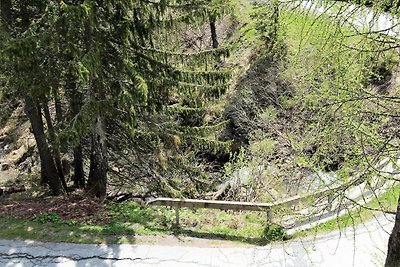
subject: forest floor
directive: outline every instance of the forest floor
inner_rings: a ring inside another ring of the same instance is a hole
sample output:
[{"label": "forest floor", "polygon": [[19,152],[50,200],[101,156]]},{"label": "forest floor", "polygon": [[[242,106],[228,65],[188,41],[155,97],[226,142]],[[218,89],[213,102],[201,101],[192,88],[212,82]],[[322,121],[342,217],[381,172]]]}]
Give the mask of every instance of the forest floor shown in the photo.
[{"label": "forest floor", "polygon": [[283,239],[285,235],[280,226],[265,224],[265,214],[258,212],[233,212],[201,209],[197,210],[181,210],[180,215],[180,226],[176,227],[174,223],[175,217],[174,210],[167,208],[153,208],[136,202],[112,203],[100,203],[95,200],[79,197],[62,197],[52,198],[47,198],[3,201],[0,207],[0,238],[10,239],[30,239],[46,241],[58,241],[82,243],[130,243],[135,238],[141,236],[145,241],[149,241],[148,236],[157,236],[157,239],[175,235],[178,239],[197,238],[233,241],[237,243],[261,245],[268,243],[272,240]]},{"label": "forest floor", "polygon": [[29,199],[22,201],[4,201],[0,207],[0,213],[4,216],[11,216],[18,219],[30,219],[39,214],[46,214],[55,213],[64,221],[69,221],[73,220],[78,223],[88,219],[89,217],[96,216],[100,219],[101,217],[101,222],[107,222],[108,218],[106,214],[107,211],[104,205],[92,199],[78,197],[68,198],[61,197],[57,198],[50,198],[46,199],[42,198]]}]

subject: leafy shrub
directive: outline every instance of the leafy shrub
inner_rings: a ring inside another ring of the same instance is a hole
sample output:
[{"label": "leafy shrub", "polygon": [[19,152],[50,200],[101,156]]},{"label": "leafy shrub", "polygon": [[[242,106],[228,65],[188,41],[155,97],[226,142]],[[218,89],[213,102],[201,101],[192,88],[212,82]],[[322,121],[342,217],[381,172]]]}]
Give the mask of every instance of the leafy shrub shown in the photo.
[{"label": "leafy shrub", "polygon": [[38,214],[33,216],[32,221],[40,223],[53,223],[58,224],[63,223],[63,222],[59,215],[55,213],[45,213],[41,214]]},{"label": "leafy shrub", "polygon": [[284,229],[282,226],[272,223],[268,223],[265,227],[262,234],[262,238],[263,238],[269,241],[273,241],[282,240],[285,238],[286,234]]},{"label": "leafy shrub", "polygon": [[77,221],[72,219],[68,220],[64,223],[67,224],[69,226],[76,226],[77,225]]},{"label": "leafy shrub", "polygon": [[134,202],[129,202],[125,203],[115,204],[110,204],[108,207],[108,212],[110,216],[117,220],[128,220],[129,222],[142,224],[146,224],[149,222],[154,220],[154,216],[151,209],[146,208],[141,206]]}]

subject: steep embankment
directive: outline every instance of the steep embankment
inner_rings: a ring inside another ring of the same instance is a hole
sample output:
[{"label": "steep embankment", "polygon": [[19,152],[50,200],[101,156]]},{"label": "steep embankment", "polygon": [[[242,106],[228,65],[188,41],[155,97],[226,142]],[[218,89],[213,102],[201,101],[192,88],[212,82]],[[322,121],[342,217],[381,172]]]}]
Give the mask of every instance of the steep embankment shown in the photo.
[{"label": "steep embankment", "polygon": [[39,170],[38,166],[38,156],[35,152],[35,142],[32,134],[30,131],[30,127],[29,123],[24,116],[23,105],[20,103],[14,103],[14,109],[11,115],[4,123],[0,129],[0,184],[7,184],[24,183],[23,179],[30,175],[38,175]]}]

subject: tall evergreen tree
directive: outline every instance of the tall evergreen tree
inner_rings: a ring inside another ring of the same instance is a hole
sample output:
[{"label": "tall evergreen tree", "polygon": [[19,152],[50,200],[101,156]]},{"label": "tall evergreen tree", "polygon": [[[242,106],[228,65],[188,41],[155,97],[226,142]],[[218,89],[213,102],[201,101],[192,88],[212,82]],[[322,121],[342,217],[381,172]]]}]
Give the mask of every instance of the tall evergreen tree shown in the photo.
[{"label": "tall evergreen tree", "polygon": [[[144,115],[161,112],[174,94],[180,95],[181,99],[193,98],[192,94],[204,88],[221,87],[229,80],[229,73],[200,66],[215,64],[222,56],[227,54],[226,49],[211,50],[195,54],[188,54],[181,50],[172,50],[173,46],[160,42],[158,34],[175,34],[177,28],[188,23],[207,21],[208,13],[206,2],[165,1],[155,2],[142,0],[132,1],[99,1],[95,0],[77,1],[37,1],[32,17],[26,18],[21,15],[22,20],[10,20],[7,12],[3,17],[4,24],[18,30],[1,49],[8,55],[9,68],[7,75],[10,87],[27,89],[23,95],[43,164],[43,171],[55,195],[60,193],[63,174],[60,162],[60,141],[74,149],[75,173],[75,185],[80,186],[84,185],[83,162],[83,141],[85,136],[90,135],[90,170],[86,189],[89,194],[101,198],[105,198],[109,157],[108,138],[113,120],[118,119],[122,121],[119,131],[126,131],[131,138],[135,137],[138,119]],[[47,108],[49,98],[56,103],[61,114],[60,98],[65,97],[63,104],[69,106],[67,116],[57,116],[59,122],[56,130]],[[23,0],[13,2],[12,10],[31,8]],[[42,116],[43,110],[47,123],[48,135],[44,130]]]},{"label": "tall evergreen tree", "polygon": [[31,29],[31,25],[38,19],[45,9],[45,2],[38,0],[36,1],[28,1],[4,2],[1,8],[2,26],[1,30],[7,34],[1,45],[2,54],[5,54],[4,61],[6,75],[8,78],[8,82],[7,86],[13,88],[16,95],[25,100],[25,110],[31,124],[36,141],[42,165],[42,177],[50,186],[53,194],[59,194],[62,190],[62,177],[60,177],[54,161],[54,157],[47,140],[42,115],[43,110],[41,105],[44,101],[46,94],[50,89],[52,85],[52,73],[49,73],[47,67],[51,66],[51,56],[47,54],[40,48],[41,42],[40,37],[35,35],[35,31]]}]

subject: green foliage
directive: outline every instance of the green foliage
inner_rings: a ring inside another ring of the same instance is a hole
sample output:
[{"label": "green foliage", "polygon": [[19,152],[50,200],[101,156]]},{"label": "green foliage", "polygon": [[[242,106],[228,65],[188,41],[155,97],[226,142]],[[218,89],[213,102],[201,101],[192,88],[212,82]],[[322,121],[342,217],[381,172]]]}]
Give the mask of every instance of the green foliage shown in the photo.
[{"label": "green foliage", "polygon": [[[8,26],[15,24],[19,27],[1,27],[0,59],[3,70],[0,75],[5,77],[8,86],[7,90],[16,92],[19,99],[29,95],[39,108],[56,98],[60,99],[66,113],[56,126],[55,140],[50,140],[50,147],[62,146],[64,151],[77,146],[86,140],[86,136],[94,131],[93,118],[100,114],[107,126],[107,138],[121,142],[110,146],[111,161],[119,162],[121,157],[130,163],[122,166],[130,166],[133,160],[136,166],[147,165],[146,170],[133,167],[134,172],[150,174],[158,186],[162,176],[167,176],[167,185],[176,184],[173,179],[180,179],[180,175],[165,173],[169,162],[178,168],[178,154],[190,149],[205,150],[215,154],[228,152],[231,142],[218,140],[223,122],[217,120],[193,124],[184,110],[204,110],[208,102],[222,96],[230,86],[231,72],[220,63],[229,55],[229,47],[196,51],[187,50],[181,40],[182,33],[191,27],[195,28],[209,22],[210,16],[220,19],[234,9],[232,3],[224,1],[193,1],[189,3],[172,0],[158,2],[144,1],[101,1],[95,0],[83,1],[35,1],[24,6],[24,1],[13,1],[12,13],[14,20]],[[145,157],[151,154],[158,154],[159,162],[154,165],[154,157]],[[183,165],[178,172],[182,174],[192,168]],[[128,139],[132,147],[122,146]],[[174,97],[174,109],[168,107]],[[140,163],[145,158],[149,164]]]},{"label": "green foliage", "polygon": [[54,213],[41,213],[43,214],[38,214],[33,216],[32,221],[34,222],[43,223],[41,224],[50,223],[59,224],[63,223],[62,219],[61,218],[58,214]]},{"label": "green foliage", "polygon": [[257,157],[257,155],[261,158],[265,158],[269,157],[274,154],[275,150],[275,141],[267,139],[268,138],[259,138],[263,140],[259,141],[257,141],[251,144],[249,148],[251,152],[254,157]]},{"label": "green foliage", "polygon": [[71,219],[66,221],[65,220],[65,224],[69,226],[75,226],[79,223],[75,220]]},{"label": "green foliage", "polygon": [[[365,86],[371,85],[383,85],[389,82],[392,77],[392,71],[397,61],[396,55],[393,53],[385,53],[383,52],[376,55],[367,54],[371,57],[365,59],[365,71],[367,72],[365,75],[364,82]],[[383,38],[382,41],[386,41],[386,38]],[[384,91],[380,93],[388,93]]]},{"label": "green foliage", "polygon": [[127,221],[132,223],[136,223],[145,224],[155,219],[155,215],[153,214],[151,210],[145,207],[141,206],[134,202],[127,202],[129,203],[116,204],[112,204],[108,206],[108,212],[110,216],[117,220],[122,220]]},{"label": "green foliage", "polygon": [[246,154],[245,153],[245,149],[243,148],[241,148],[238,153],[231,154],[230,156],[231,160],[224,165],[225,173],[225,174],[227,177],[231,177],[236,170],[240,169],[249,165],[248,159]]},{"label": "green foliage", "polygon": [[208,3],[208,8],[209,16],[214,17],[214,19],[216,19],[228,14],[232,14],[234,12],[235,8],[235,4],[233,1],[215,0],[211,0],[209,4]]},{"label": "green foliage", "polygon": [[[251,66],[246,77],[247,83],[241,83],[233,106],[231,118],[236,136],[244,137],[239,144],[245,147],[240,153],[240,160],[235,159],[226,165],[226,178],[230,179],[235,172],[247,170],[257,185],[264,184],[260,188],[251,187],[259,192],[255,197],[259,199],[278,198],[299,192],[299,187],[291,184],[301,184],[311,173],[319,171],[328,172],[335,171],[340,179],[346,180],[363,170],[365,180],[371,177],[374,171],[371,167],[381,160],[385,155],[393,156],[399,142],[395,137],[398,123],[396,116],[399,105],[389,99],[397,98],[399,92],[393,82],[392,70],[398,57],[385,43],[391,43],[386,37],[357,32],[345,26],[340,26],[327,14],[313,15],[300,11],[286,10],[283,6],[279,11],[278,33],[282,34],[281,25],[285,25],[285,47],[287,47],[287,58],[273,68],[266,61],[260,60],[262,64]],[[260,32],[265,32],[264,41],[268,42],[271,35],[267,7],[259,7],[253,17]],[[275,73],[263,83],[266,73]],[[242,197],[247,194],[246,186],[242,186]],[[263,105],[257,106],[257,99],[263,99]],[[285,86],[279,79],[292,83]],[[272,90],[274,84],[278,85],[279,90]],[[251,114],[258,114],[255,118]]]},{"label": "green foliage", "polygon": [[273,223],[268,223],[265,227],[263,231],[262,237],[267,240],[270,241],[280,241],[284,240],[286,236],[285,231],[283,227]]},{"label": "green foliage", "polygon": [[393,66],[393,52],[385,48],[380,40],[367,34],[361,35],[344,26],[340,27],[330,18],[323,14],[317,18],[298,13],[280,17],[291,23],[287,31],[289,43],[289,63],[283,75],[293,81],[296,90],[295,97],[281,101],[283,107],[297,111],[299,129],[292,132],[292,145],[297,154],[296,158],[302,161],[302,166],[313,166],[327,171],[336,170],[342,171],[368,168],[369,164],[378,160],[380,151],[385,145],[387,134],[382,134],[389,126],[383,115],[382,105],[384,101],[386,111],[393,110],[394,104],[381,98],[376,86],[384,84],[391,78],[390,72]]},{"label": "green foliage", "polygon": [[255,24],[254,29],[256,30],[257,36],[264,44],[267,54],[274,57],[278,58],[283,58],[285,51],[285,47],[284,38],[282,30],[282,25],[279,20],[280,18],[279,1],[273,0],[265,4],[256,6],[254,9],[252,16]]},{"label": "green foliage", "polygon": [[78,224],[77,220],[71,219],[65,221],[61,218],[59,214],[49,212],[51,213],[47,213],[37,214],[32,217],[31,221],[42,224],[52,224],[59,225],[64,224],[68,226],[77,226]]}]

